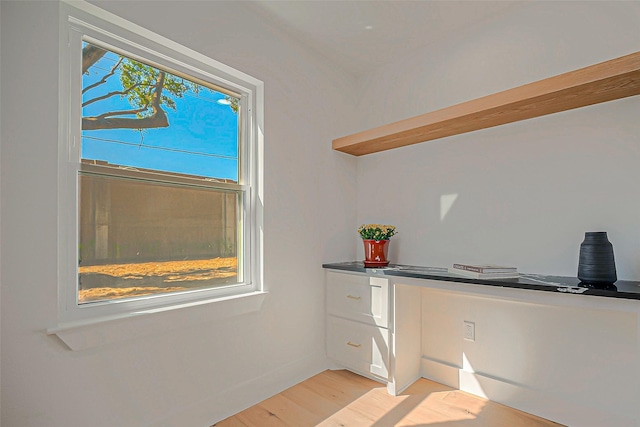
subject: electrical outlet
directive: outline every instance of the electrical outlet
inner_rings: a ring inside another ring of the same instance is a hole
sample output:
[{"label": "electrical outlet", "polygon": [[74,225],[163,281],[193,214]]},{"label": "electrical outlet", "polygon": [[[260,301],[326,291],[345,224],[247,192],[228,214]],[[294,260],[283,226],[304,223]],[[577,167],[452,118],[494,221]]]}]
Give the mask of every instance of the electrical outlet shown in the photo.
[{"label": "electrical outlet", "polygon": [[475,341],[475,323],[473,322],[468,321],[464,321],[464,339],[470,341]]}]

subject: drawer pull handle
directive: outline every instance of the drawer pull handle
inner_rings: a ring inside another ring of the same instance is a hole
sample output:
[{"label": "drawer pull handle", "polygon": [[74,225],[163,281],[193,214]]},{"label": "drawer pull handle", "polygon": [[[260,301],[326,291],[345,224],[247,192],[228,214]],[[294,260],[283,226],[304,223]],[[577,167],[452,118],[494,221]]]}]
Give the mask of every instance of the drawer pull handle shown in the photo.
[{"label": "drawer pull handle", "polygon": [[359,296],[354,296],[349,294],[348,296],[347,294],[347,298],[355,300],[359,300],[362,298]]},{"label": "drawer pull handle", "polygon": [[357,344],[353,343],[350,341],[348,341],[347,344],[348,345],[352,347],[358,348],[361,347],[361,344]]}]

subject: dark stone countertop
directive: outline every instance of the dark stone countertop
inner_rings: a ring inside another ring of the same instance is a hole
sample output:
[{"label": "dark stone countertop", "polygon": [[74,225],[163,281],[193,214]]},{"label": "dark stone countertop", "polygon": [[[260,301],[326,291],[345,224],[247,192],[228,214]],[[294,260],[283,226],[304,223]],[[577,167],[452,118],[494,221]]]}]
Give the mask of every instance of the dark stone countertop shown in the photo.
[{"label": "dark stone countertop", "polygon": [[464,283],[490,286],[525,289],[550,292],[558,292],[603,297],[640,300],[640,282],[620,280],[616,281],[613,285],[597,286],[581,283],[577,277],[567,277],[520,273],[520,278],[506,279],[477,279],[449,273],[447,268],[416,266],[393,264],[380,268],[365,268],[363,262],[359,261],[331,263],[322,264],[323,268],[376,275],[394,276]]}]

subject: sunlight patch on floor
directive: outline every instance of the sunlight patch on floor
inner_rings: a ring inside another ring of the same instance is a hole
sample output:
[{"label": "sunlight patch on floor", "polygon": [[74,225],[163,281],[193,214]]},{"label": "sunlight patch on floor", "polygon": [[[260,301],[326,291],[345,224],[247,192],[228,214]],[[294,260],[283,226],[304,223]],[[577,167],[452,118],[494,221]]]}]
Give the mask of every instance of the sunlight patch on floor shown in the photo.
[{"label": "sunlight patch on floor", "polygon": [[[357,425],[361,427],[415,427],[446,422],[472,420],[481,412],[486,403],[459,391],[455,390],[424,392],[412,392],[392,397],[387,394],[386,387],[380,387],[367,392],[321,422],[316,426],[326,426]],[[465,409],[460,408],[461,404]]]}]

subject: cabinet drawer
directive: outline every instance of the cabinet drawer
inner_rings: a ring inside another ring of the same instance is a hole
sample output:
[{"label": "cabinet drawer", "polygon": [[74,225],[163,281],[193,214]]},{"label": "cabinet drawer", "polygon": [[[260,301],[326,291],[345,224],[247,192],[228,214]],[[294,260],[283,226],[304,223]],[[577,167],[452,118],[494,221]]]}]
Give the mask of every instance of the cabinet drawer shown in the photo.
[{"label": "cabinet drawer", "polygon": [[388,379],[389,341],[389,331],[386,329],[329,316],[327,322],[327,353],[329,357],[348,368],[366,375],[372,374],[383,379]]},{"label": "cabinet drawer", "polygon": [[388,328],[388,279],[376,277],[371,277],[327,272],[327,310],[329,314],[355,320],[369,324]]}]

